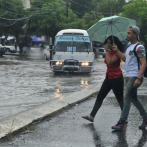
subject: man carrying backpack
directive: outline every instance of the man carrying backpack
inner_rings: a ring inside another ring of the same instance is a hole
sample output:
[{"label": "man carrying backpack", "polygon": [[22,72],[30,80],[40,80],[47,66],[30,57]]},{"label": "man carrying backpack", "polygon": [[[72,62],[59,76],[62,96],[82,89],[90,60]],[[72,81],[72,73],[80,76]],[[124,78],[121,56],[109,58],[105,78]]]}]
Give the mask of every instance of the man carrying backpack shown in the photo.
[{"label": "man carrying backpack", "polygon": [[117,52],[117,53],[120,57],[125,63],[125,78],[124,103],[125,101],[124,105],[120,118],[118,122],[115,126],[112,126],[112,129],[117,130],[124,130],[125,122],[127,120],[129,113],[131,105],[131,101],[133,103],[135,107],[139,110],[141,117],[142,115],[143,120],[142,124],[139,127],[139,129],[145,129],[147,125],[147,113],[140,101],[138,100],[137,95],[137,89],[141,84],[143,81],[143,76],[146,66],[146,56],[145,47],[141,44],[139,44],[139,39],[140,29],[136,26],[130,26],[127,32],[127,38],[131,43],[128,47],[124,55],[121,51],[119,51],[116,45],[114,45],[114,49],[113,50]]}]

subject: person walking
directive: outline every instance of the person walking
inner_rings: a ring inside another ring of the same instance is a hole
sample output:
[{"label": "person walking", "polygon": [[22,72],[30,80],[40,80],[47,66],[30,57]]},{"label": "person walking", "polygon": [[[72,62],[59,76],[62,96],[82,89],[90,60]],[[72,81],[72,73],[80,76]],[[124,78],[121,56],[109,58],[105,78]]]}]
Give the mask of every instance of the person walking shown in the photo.
[{"label": "person walking", "polygon": [[124,103],[123,100],[123,93],[124,81],[122,71],[120,67],[120,59],[116,51],[113,50],[113,44],[115,43],[120,50],[122,51],[124,47],[122,43],[117,37],[113,36],[109,36],[104,42],[104,47],[106,51],[106,55],[104,61],[106,63],[107,67],[106,78],[105,78],[98,94],[93,108],[90,114],[90,115],[83,116],[81,117],[92,122],[94,122],[94,118],[97,112],[100,108],[104,99],[105,99],[110,90],[114,90],[113,91],[119,104],[121,111],[123,108]]},{"label": "person walking", "polygon": [[[117,124],[113,126],[112,125],[112,129],[117,130],[124,130],[125,125],[125,121],[128,117],[131,105],[131,101],[133,103],[135,107],[139,110],[141,117],[142,115],[143,120],[142,124],[139,127],[139,129],[145,129],[147,125],[147,113],[140,101],[138,100],[137,95],[137,89],[141,84],[143,81],[143,74],[145,70],[146,66],[146,58],[145,47],[141,44],[137,44],[139,43],[139,39],[140,29],[136,26],[130,26],[127,32],[127,38],[131,43],[131,44],[127,49],[124,55],[123,53],[122,53],[117,46],[116,44],[113,49],[125,63],[125,81],[124,100],[124,106],[119,120]],[[138,67],[138,63],[137,58],[134,53],[134,48],[136,48],[136,52],[140,62],[140,70]]]}]

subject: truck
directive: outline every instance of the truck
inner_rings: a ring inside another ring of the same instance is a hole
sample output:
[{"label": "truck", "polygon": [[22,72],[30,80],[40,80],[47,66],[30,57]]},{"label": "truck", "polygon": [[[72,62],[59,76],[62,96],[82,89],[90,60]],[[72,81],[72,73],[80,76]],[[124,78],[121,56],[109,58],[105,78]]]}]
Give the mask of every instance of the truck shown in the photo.
[{"label": "truck", "polygon": [[53,72],[71,72],[86,73],[90,73],[94,71],[94,53],[92,48],[92,44],[90,40],[89,36],[86,30],[78,29],[67,29],[59,31],[55,37],[54,45],[51,54],[50,65]]}]

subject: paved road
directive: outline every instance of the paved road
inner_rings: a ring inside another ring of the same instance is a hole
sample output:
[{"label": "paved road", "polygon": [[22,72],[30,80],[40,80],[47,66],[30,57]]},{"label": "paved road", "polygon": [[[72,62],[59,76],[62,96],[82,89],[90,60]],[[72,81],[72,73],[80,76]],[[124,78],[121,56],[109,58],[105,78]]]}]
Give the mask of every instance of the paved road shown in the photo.
[{"label": "paved road", "polygon": [[[116,100],[111,92],[104,101],[103,105],[97,114],[94,123],[88,121],[81,118],[82,115],[89,114],[93,106],[96,97],[91,97],[85,101],[70,107],[70,108],[53,117],[48,118],[42,122],[34,126],[34,132],[25,134],[21,133],[13,137],[11,141],[6,140],[0,142],[0,147],[59,147],[147,147],[147,130],[142,131],[137,128],[141,123],[141,118],[137,110],[132,105],[129,117],[129,122],[126,127],[126,131],[117,132],[113,132],[110,127],[116,123],[120,115],[120,110],[116,101]],[[140,100],[144,103],[147,110],[147,96],[140,96]]]}]

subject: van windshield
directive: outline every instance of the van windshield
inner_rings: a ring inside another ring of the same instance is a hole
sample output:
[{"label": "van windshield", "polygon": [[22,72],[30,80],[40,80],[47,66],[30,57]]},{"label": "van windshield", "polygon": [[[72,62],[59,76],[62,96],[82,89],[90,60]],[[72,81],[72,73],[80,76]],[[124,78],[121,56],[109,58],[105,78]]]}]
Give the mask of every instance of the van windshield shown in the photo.
[{"label": "van windshield", "polygon": [[91,46],[90,40],[89,37],[81,36],[57,36],[55,42],[55,49],[56,51],[67,52],[90,52],[92,51]]}]

